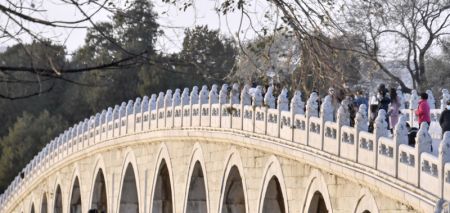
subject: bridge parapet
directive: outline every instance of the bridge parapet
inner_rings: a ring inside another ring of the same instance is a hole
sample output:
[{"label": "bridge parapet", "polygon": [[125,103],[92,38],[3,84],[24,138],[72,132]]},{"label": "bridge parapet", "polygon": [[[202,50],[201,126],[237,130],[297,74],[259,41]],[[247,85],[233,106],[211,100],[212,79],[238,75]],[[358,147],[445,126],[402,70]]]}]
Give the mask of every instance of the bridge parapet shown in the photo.
[{"label": "bridge parapet", "polygon": [[[414,123],[414,109],[402,110],[407,116],[401,119],[395,130],[394,137],[388,136],[383,112],[379,112],[374,134],[366,131],[364,115],[360,114],[355,128],[348,126],[348,113],[338,110],[337,122],[333,121],[334,116],[326,115],[330,110],[319,110],[316,95],[311,95],[306,105],[306,114],[303,109],[304,103],[300,100],[301,93],[297,90],[289,105],[286,92],[282,92],[278,98],[278,107],[270,93],[262,100],[261,87],[249,92],[254,94],[251,101],[246,86],[241,93],[237,92],[237,85],[233,85],[231,92],[227,93],[227,86],[223,87],[217,95],[217,86],[210,91],[204,86],[199,94],[195,87],[190,96],[188,89],[184,89],[182,96],[177,89],[174,94],[169,89],[165,96],[162,92],[157,96],[138,98],[105,110],[75,125],[62,133],[43,148],[14,180],[0,198],[0,212],[9,207],[32,182],[37,177],[50,167],[68,156],[98,144],[131,134],[169,129],[190,129],[194,128],[209,129],[218,129],[243,133],[248,132],[284,140],[316,149],[340,158],[351,161],[368,170],[377,171],[410,185],[442,200],[450,201],[450,132],[445,133],[436,156],[426,145],[429,143],[428,127],[420,127],[415,148],[404,143],[406,135],[402,134],[406,121]],[[437,116],[441,110],[431,110]]]}]

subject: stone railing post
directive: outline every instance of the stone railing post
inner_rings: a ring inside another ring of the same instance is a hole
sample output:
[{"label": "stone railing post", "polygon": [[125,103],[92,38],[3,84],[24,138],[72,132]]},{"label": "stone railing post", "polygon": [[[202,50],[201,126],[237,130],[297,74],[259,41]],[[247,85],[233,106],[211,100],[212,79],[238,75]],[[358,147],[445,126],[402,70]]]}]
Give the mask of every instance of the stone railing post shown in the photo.
[{"label": "stone railing post", "polygon": [[122,102],[121,106],[120,104],[119,113],[119,125],[118,123],[119,129],[119,134],[117,135],[122,136],[126,134],[126,130],[123,129],[123,126],[126,124],[124,123],[123,122],[125,115],[126,117],[126,112],[127,104],[124,102]]},{"label": "stone railing post", "polygon": [[[132,130],[133,132],[142,131],[143,119],[143,113],[141,103],[142,105],[141,98],[139,97],[137,97],[134,103],[133,110],[133,126]],[[140,121],[139,124],[137,124],[137,123],[139,117]]]},{"label": "stone railing post", "polygon": [[[223,127],[222,126],[222,105],[225,104],[230,103],[226,100],[228,100],[228,86],[227,84],[223,84],[219,93],[219,101],[218,99],[219,107],[219,128]],[[228,118],[230,120],[229,122],[231,123],[231,118],[232,116],[230,112]],[[232,105],[229,106],[232,107]]]},{"label": "stone railing post", "polygon": [[[100,116],[100,136],[99,138],[100,142],[104,141],[106,138],[106,134],[105,134],[107,130],[107,123],[106,119],[107,115],[107,111],[106,110],[102,110],[102,112]],[[73,134],[72,133],[71,138],[73,138]]]},{"label": "stone railing post", "polygon": [[428,125],[426,122],[422,122],[422,123],[418,132],[417,133],[416,138],[415,151],[415,155],[417,159],[417,163],[416,172],[418,179],[417,183],[417,187],[420,187],[420,180],[421,178],[420,173],[422,165],[421,166],[422,159],[421,154],[424,152],[431,152],[432,140],[431,136],[428,132]]},{"label": "stone railing post", "polygon": [[439,145],[438,155],[439,169],[438,167],[439,173],[439,182],[440,186],[438,187],[442,190],[440,190],[440,197],[444,197],[444,184],[445,178],[444,167],[447,162],[450,162],[450,131],[446,131],[448,132],[445,132],[442,140]]},{"label": "stone railing post", "polygon": [[325,97],[320,109],[320,116],[324,118],[322,119],[325,121],[329,121],[334,122],[334,108],[332,104],[332,100],[330,95],[325,96]]},{"label": "stone railing post", "polygon": [[[253,132],[255,132],[256,120],[256,109],[257,107],[261,107],[263,104],[264,99],[263,98],[262,94],[262,90],[261,86],[258,85],[257,87],[253,89],[253,93],[251,94],[252,104],[251,102],[252,109],[252,113],[251,124],[253,128],[250,130]],[[250,93],[250,90],[249,91]]]},{"label": "stone railing post", "polygon": [[[134,117],[134,104],[133,100],[129,100],[127,103],[126,107],[125,122],[125,126],[124,131],[125,129],[125,135],[130,133],[129,128],[130,125],[132,125],[134,126],[134,123],[132,117]],[[131,121],[131,124],[130,123]]]},{"label": "stone railing post", "polygon": [[395,176],[397,179],[398,175],[398,171],[399,155],[398,149],[399,151],[399,145],[402,144],[408,145],[408,130],[406,126],[406,118],[404,115],[400,115],[400,116],[399,120],[394,129],[394,136],[393,140],[395,145],[394,144],[393,150],[394,148],[392,155],[395,161]]},{"label": "stone railing post", "polygon": [[[375,150],[375,162],[378,162],[379,148],[378,146],[380,137],[387,137],[389,134],[388,125],[386,121],[386,111],[382,109],[380,109],[374,123],[374,143],[373,147]],[[377,163],[375,163],[375,169],[379,168],[378,167]]]},{"label": "stone railing post", "polygon": [[[169,120],[169,127],[172,128],[176,126],[175,124],[176,108],[176,107],[181,106],[181,93],[180,95],[181,90],[178,88],[177,88],[174,93],[172,97],[172,114],[170,119]],[[182,123],[182,120],[181,119],[178,121]],[[182,117],[181,114],[180,116]],[[181,124],[180,125],[181,127]]]},{"label": "stone railing post", "polygon": [[[240,106],[241,117],[240,118],[240,130],[243,130],[244,128],[245,106],[248,105],[246,106],[251,106],[252,104],[252,98],[250,94],[249,93],[249,85],[244,85],[244,86],[241,92]],[[253,122],[254,124],[254,119]],[[254,115],[253,116],[254,118]]]},{"label": "stone railing post", "polygon": [[[209,104],[209,92],[206,85],[203,85],[202,88],[199,93],[199,109],[200,111],[199,126],[202,126],[206,124],[202,124],[202,120],[204,116],[203,117],[204,112],[203,107],[204,104]],[[209,114],[211,113],[208,113],[208,116],[210,119]],[[209,108],[208,110],[210,110]],[[214,85],[213,86],[214,88]]]},{"label": "stone railing post", "polygon": [[[168,127],[171,128],[173,127],[173,111],[174,113],[173,103],[172,90],[168,89],[164,97],[164,113],[163,120],[164,124],[161,126],[164,128]],[[172,109],[171,114],[169,114],[169,110]]]},{"label": "stone railing post", "polygon": [[[278,112],[277,126],[278,132],[277,136],[279,139],[281,130],[282,111],[289,111],[289,100],[287,96],[288,90],[285,88],[283,88],[280,94],[277,99],[277,114]],[[291,112],[291,120],[295,119],[292,116],[292,109]]]},{"label": "stone railing post", "polygon": [[430,107],[430,109],[435,109],[436,107],[436,102],[433,94],[431,90],[426,90],[426,95],[427,93],[428,97],[427,101]]},{"label": "stone railing post", "polygon": [[[230,124],[230,128],[235,128],[237,127],[233,125],[233,121],[235,114],[239,115],[240,117],[239,122],[240,122],[239,126],[241,131],[242,129],[242,125],[243,121],[242,117],[243,111],[243,106],[241,103],[240,99],[240,95],[239,84],[235,83],[234,82],[231,89],[229,99],[230,97],[230,110],[229,114]],[[235,105],[239,105],[238,107],[234,107]],[[235,109],[238,108],[240,109]]]},{"label": "stone railing post", "polygon": [[[218,104],[219,102],[218,90],[218,86],[215,84],[213,84],[210,91],[209,92],[209,96],[208,103],[207,103],[209,107],[208,112],[208,117],[206,123],[202,123],[201,126],[211,127],[211,123],[212,119],[211,119],[213,112],[213,108],[211,107],[215,104]],[[204,119],[201,120],[205,121]]]},{"label": "stone railing post", "polygon": [[157,112],[154,121],[153,119],[153,115],[152,113],[154,109],[156,113],[157,111],[157,96],[156,94],[152,94],[150,97],[148,106],[149,118],[148,118],[149,120],[148,129],[156,129],[157,125]]},{"label": "stone railing post", "polygon": [[[149,129],[150,119],[151,112],[149,108],[149,98],[148,96],[144,96],[141,103],[141,108],[142,120],[141,131],[147,130]],[[147,126],[144,126],[145,122],[148,122]],[[147,114],[147,115],[144,114],[148,113]]]},{"label": "stone railing post", "polygon": [[[357,114],[356,112],[355,121],[355,127],[356,131],[355,134],[356,152],[356,156],[358,156],[359,148],[359,146],[357,145],[359,141],[359,135],[361,131],[363,131],[367,132],[368,130],[368,124],[367,107],[365,104],[361,104],[359,107]],[[356,157],[356,162],[358,162],[358,157]]]},{"label": "stone railing post", "polygon": [[337,111],[336,119],[337,125],[337,134],[336,136],[338,144],[338,156],[340,156],[340,152],[341,148],[340,149],[341,141],[341,132],[342,126],[350,126],[350,119],[349,104],[347,100],[343,100],[340,105]]},{"label": "stone railing post", "polygon": [[[181,110],[182,108],[181,116],[181,127],[186,127],[184,126],[185,120],[185,116],[184,107],[186,106],[190,106],[189,88],[184,88],[182,93],[181,96]],[[189,107],[189,119],[190,121],[191,111],[191,107]],[[190,128],[190,124],[189,122],[189,126]]]},{"label": "stone railing post", "polygon": [[82,145],[81,149],[85,149],[83,148],[88,147],[89,139],[88,141],[88,137],[89,127],[88,129],[89,124],[89,120],[86,118],[83,123],[82,126],[83,126],[82,135],[83,139],[82,140]]},{"label": "stone railing post", "polygon": [[296,114],[305,114],[304,110],[304,106],[305,104],[302,100],[302,93],[299,91],[297,90],[295,91],[290,103],[291,113],[292,119],[294,119]]},{"label": "stone railing post", "polygon": [[189,116],[190,120],[189,125],[189,127],[192,127],[193,123],[192,124],[193,116],[193,109],[192,109],[194,104],[199,104],[200,102],[198,91],[198,87],[197,86],[193,86],[193,88],[190,94],[190,99]]},{"label": "stone railing post", "polygon": [[230,103],[231,105],[235,104],[239,104],[240,102],[240,97],[239,84],[235,83],[232,86],[230,93]]},{"label": "stone railing post", "polygon": [[156,127],[154,128],[158,129],[163,125],[160,121],[160,114],[165,112],[164,107],[164,93],[162,92],[161,91],[158,95],[156,103],[156,117],[155,119],[156,123]]},{"label": "stone railing post", "polygon": [[310,141],[310,133],[309,135],[310,129],[310,118],[313,117],[318,117],[318,108],[319,110],[318,101],[318,96],[316,92],[312,92],[310,95],[309,99],[307,100],[306,107],[306,114],[305,112],[306,118],[306,141],[306,145],[308,145],[309,147]]}]

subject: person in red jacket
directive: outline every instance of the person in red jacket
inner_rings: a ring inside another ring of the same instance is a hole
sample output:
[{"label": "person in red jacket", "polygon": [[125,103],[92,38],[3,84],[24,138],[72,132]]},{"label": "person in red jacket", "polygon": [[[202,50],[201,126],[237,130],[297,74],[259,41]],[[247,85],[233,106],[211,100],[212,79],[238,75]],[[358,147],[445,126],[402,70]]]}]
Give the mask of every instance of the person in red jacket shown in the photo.
[{"label": "person in red jacket", "polygon": [[415,113],[418,117],[418,121],[419,125],[420,126],[422,122],[427,122],[429,127],[431,122],[430,115],[430,107],[427,101],[428,97],[429,96],[425,93],[420,93],[421,99],[418,104],[418,108]]}]

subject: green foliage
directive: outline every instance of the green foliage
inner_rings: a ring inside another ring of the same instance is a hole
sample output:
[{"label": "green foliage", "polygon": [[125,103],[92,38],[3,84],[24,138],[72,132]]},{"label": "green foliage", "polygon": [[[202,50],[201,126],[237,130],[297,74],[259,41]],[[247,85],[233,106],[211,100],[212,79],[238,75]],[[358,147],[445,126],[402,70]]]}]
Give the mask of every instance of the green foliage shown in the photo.
[{"label": "green foliage", "polygon": [[34,156],[39,151],[52,139],[67,128],[67,123],[59,116],[51,116],[48,111],[44,111],[36,117],[29,113],[23,113],[9,130],[9,134],[0,139],[1,148],[0,165],[0,191],[3,191],[13,179],[26,165]]},{"label": "green foliage", "polygon": [[185,37],[183,41],[183,48],[179,55],[179,59],[184,62],[189,62],[192,64],[185,71],[198,82],[203,82],[207,84],[216,83],[224,83],[225,78],[233,67],[237,53],[235,46],[231,40],[225,37],[221,36],[218,30],[211,30],[204,26],[198,26],[193,29],[189,29],[185,31]]},{"label": "green foliage", "polygon": [[[33,42],[30,44],[17,44],[10,47],[4,52],[0,54],[0,63],[2,66],[25,67],[36,67],[55,70],[56,76],[58,72],[54,67],[60,67],[66,63],[65,54],[65,47],[60,45],[56,45],[46,41],[43,42]],[[33,91],[41,91],[55,85],[55,79],[50,80],[43,76],[38,76],[34,73],[30,72],[12,71],[6,71],[4,72],[0,72],[0,89],[4,95],[15,94],[12,96],[20,96],[31,93]]]},{"label": "green foliage", "polygon": [[226,77],[230,72],[234,65],[237,51],[233,43],[230,39],[223,36],[216,30],[210,30],[204,26],[199,26],[185,31],[185,37],[183,41],[183,48],[181,52],[173,55],[156,55],[149,60],[158,62],[141,68],[139,72],[139,81],[138,90],[140,95],[155,93],[168,88],[178,88],[191,87],[195,85],[204,85],[219,84],[224,82]]},{"label": "green foliage", "polygon": [[85,101],[91,111],[95,112],[107,107],[136,97],[140,78],[138,74],[140,70],[147,69],[154,54],[154,45],[156,37],[159,35],[158,28],[156,21],[156,15],[153,11],[153,6],[149,1],[143,0],[134,0],[126,10],[118,11],[112,18],[111,22],[104,22],[99,24],[97,29],[92,29],[88,31],[85,44],[77,53],[73,62],[78,66],[94,65],[111,62],[114,59],[118,59],[135,55],[142,55],[129,63],[129,65],[120,69],[106,70],[101,70],[85,73],[77,77],[77,81],[88,83],[96,87],[74,88],[81,99]]}]

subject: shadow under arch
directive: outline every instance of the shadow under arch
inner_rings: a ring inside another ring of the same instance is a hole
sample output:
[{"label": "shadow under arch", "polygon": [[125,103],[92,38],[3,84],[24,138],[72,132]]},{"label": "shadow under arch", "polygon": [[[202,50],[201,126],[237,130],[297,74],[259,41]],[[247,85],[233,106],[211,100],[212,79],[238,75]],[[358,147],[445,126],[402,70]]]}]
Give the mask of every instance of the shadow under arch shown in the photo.
[{"label": "shadow under arch", "polygon": [[175,191],[173,179],[172,165],[171,160],[168,149],[165,143],[161,143],[158,153],[156,157],[155,162],[153,174],[154,174],[151,192],[151,196],[149,198],[150,208],[151,212],[172,212],[175,208],[175,198],[174,200]]},{"label": "shadow under arch", "polygon": [[104,210],[104,212],[108,212],[107,210],[111,211],[112,207],[109,205],[112,205],[111,200],[107,198],[110,193],[110,189],[106,178],[107,172],[105,169],[106,168],[103,157],[100,153],[96,157],[95,166],[92,172],[90,189],[88,203],[89,210],[93,209],[100,210]]},{"label": "shadow under arch", "polygon": [[69,208],[69,212],[72,213],[80,213],[82,212],[81,193],[80,188],[80,184],[78,176],[76,176],[72,186],[70,197],[70,201],[69,204],[70,204]]},{"label": "shadow under arch", "polygon": [[204,213],[208,212],[209,208],[209,200],[207,182],[207,172],[204,166],[204,161],[202,149],[199,143],[195,143],[190,160],[189,169],[186,185],[186,192],[184,207],[184,213]]},{"label": "shadow under arch", "polygon": [[35,207],[34,203],[32,203],[30,213],[35,213]]},{"label": "shadow under arch", "polygon": [[360,191],[360,196],[359,196],[354,208],[354,213],[379,213],[379,210],[376,202],[372,194],[369,189],[366,188],[362,188]]},{"label": "shadow under arch", "polygon": [[285,201],[280,184],[277,177],[276,176],[272,176],[267,186],[266,192],[264,196],[262,211],[262,213],[286,213]]},{"label": "shadow under arch", "polygon": [[156,182],[154,186],[152,205],[152,213],[169,213],[173,212],[173,205],[171,181],[171,176],[170,178],[168,167],[164,159],[163,159],[159,167],[156,178]]},{"label": "shadow under arch", "polygon": [[303,213],[332,213],[333,211],[331,204],[330,198],[326,183],[324,178],[321,173],[317,170],[312,170],[309,179],[307,183],[308,185],[305,196],[305,201],[303,205]]},{"label": "shadow under arch", "polygon": [[42,198],[41,204],[41,208],[40,213],[47,213],[48,211],[48,207],[47,194],[45,193],[43,193]]},{"label": "shadow under arch", "polygon": [[227,180],[225,188],[224,193],[222,204],[222,213],[245,213],[246,211],[246,205],[244,192],[242,184],[242,179],[240,175],[239,171],[235,165],[231,169],[229,174]]},{"label": "shadow under arch", "polygon": [[281,165],[278,160],[275,156],[270,156],[267,162],[262,179],[262,186],[259,201],[259,213],[288,213],[289,209],[287,201],[287,195],[285,189],[284,178],[282,170]]},{"label": "shadow under arch", "polygon": [[122,179],[122,186],[120,192],[119,208],[119,212],[135,213],[139,213],[139,208],[140,208],[139,204],[138,193],[137,189],[136,178],[133,166],[131,162],[130,161],[127,165],[125,172]]},{"label": "shadow under arch", "polygon": [[62,213],[63,211],[63,202],[61,188],[59,184],[58,184],[56,188],[55,193],[53,213]]},{"label": "shadow under arch", "polygon": [[139,175],[138,166],[134,152],[130,147],[127,147],[125,151],[125,156],[123,160],[122,167],[121,178],[119,183],[119,187],[118,196],[115,198],[117,201],[114,208],[114,211],[120,213],[124,212],[129,213],[139,213],[141,208],[140,200],[140,190]]},{"label": "shadow under arch", "polygon": [[91,209],[95,209],[99,211],[100,212],[108,212],[107,194],[106,189],[106,183],[103,171],[104,170],[100,168],[96,174],[95,177],[92,191],[91,200]]},{"label": "shadow under arch", "polygon": [[233,146],[228,155],[228,157],[225,163],[221,188],[218,212],[227,213],[245,213],[249,211],[248,206],[246,188],[246,184],[244,175],[243,170],[242,161],[237,150]]},{"label": "shadow under arch", "polygon": [[319,191],[315,191],[311,200],[310,204],[308,208],[308,213],[328,213],[328,210],[326,206],[325,201],[322,195]]},{"label": "shadow under arch", "polygon": [[199,161],[196,161],[193,171],[191,174],[190,183],[189,181],[188,195],[186,205],[186,213],[204,213],[208,212],[208,208],[207,203],[205,180],[203,172],[201,165]]}]

